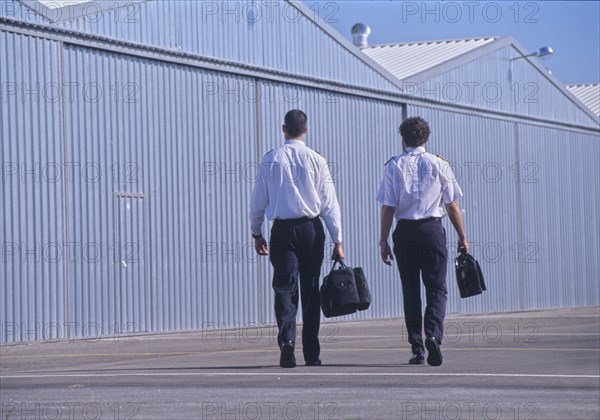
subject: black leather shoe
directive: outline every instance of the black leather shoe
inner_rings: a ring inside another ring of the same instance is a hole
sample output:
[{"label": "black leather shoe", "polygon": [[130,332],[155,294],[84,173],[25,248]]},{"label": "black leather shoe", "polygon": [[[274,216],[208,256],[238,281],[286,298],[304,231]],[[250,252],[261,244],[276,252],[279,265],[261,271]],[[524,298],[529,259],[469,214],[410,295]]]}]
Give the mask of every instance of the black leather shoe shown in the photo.
[{"label": "black leather shoe", "polygon": [[320,359],[318,359],[311,361],[307,361],[305,362],[305,366],[322,366],[322,363]]},{"label": "black leather shoe", "polygon": [[294,345],[292,341],[288,341],[283,344],[281,348],[280,365],[283,368],[292,368],[296,367],[296,361],[294,353]]},{"label": "black leather shoe", "polygon": [[420,353],[417,353],[413,352],[410,357],[409,360],[409,364],[412,365],[422,365],[425,363],[424,354]]},{"label": "black leather shoe", "polygon": [[440,366],[442,363],[442,359],[443,359],[440,347],[439,341],[434,337],[428,337],[425,342],[425,346],[428,351],[427,363],[432,366]]}]

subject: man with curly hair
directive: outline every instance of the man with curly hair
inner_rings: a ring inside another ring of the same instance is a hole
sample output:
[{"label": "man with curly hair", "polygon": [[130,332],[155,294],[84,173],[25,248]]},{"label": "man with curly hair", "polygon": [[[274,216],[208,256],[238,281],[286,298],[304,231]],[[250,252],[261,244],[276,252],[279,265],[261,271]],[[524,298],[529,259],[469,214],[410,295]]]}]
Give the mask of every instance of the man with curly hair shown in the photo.
[{"label": "man with curly hair", "polygon": [[[404,121],[400,127],[404,150],[403,154],[393,157],[387,162],[377,199],[382,204],[381,213],[380,253],[384,264],[392,265],[392,250],[387,241],[394,217],[398,221],[393,234],[393,254],[396,258],[402,284],[405,319],[409,342],[412,348],[409,364],[424,364],[425,347],[428,352],[427,364],[438,366],[442,364],[441,344],[443,337],[443,324],[446,310],[447,292],[446,283],[447,261],[446,233],[441,220],[447,213],[459,237],[458,245],[468,252],[469,246],[463,225],[458,199],[463,194],[448,163],[438,156],[428,153],[424,146],[428,141],[430,133],[429,124],[419,116]],[[425,345],[422,338],[423,320],[421,305],[420,280],[421,275],[426,291],[426,306],[424,318]]]}]

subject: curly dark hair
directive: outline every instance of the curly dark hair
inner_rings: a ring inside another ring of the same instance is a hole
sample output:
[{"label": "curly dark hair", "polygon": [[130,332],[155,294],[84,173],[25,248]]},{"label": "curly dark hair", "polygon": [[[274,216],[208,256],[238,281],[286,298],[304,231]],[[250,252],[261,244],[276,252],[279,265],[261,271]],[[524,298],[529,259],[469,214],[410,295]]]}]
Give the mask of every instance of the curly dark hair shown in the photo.
[{"label": "curly dark hair", "polygon": [[412,117],[405,120],[400,127],[400,133],[404,142],[409,147],[418,147],[424,145],[428,140],[430,133],[429,123],[420,117]]}]

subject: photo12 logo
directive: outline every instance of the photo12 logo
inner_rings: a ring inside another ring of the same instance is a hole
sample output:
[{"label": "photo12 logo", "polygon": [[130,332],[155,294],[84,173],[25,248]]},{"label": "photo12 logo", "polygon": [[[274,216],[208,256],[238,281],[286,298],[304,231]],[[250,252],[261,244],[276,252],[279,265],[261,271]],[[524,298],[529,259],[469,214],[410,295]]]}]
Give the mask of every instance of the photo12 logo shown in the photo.
[{"label": "photo12 logo", "polygon": [[437,402],[433,401],[431,402],[402,402],[401,412],[399,418],[402,420],[417,420],[432,419],[449,420],[472,419],[498,420],[503,419],[521,420],[522,419],[534,419],[539,410],[538,404],[531,402],[524,403],[516,402],[501,403],[492,401],[484,402],[461,402],[451,401]]},{"label": "photo12 logo", "polygon": [[136,419],[139,412],[139,404],[132,402],[113,402],[109,403],[91,402],[12,402],[0,404],[0,418],[5,419],[13,419],[18,420],[25,419],[46,420],[75,419],[98,420],[104,419],[119,420]]},{"label": "photo12 logo", "polygon": [[[0,0],[0,9],[3,15],[9,18],[16,18],[34,21],[41,15],[47,20],[54,23],[63,21],[67,21],[79,18],[83,21],[89,23],[98,23],[102,21],[117,24],[139,24],[141,20],[141,1],[137,0],[126,1],[118,0],[98,0],[94,1],[78,0],[63,0],[23,1]],[[114,13],[102,13],[109,10]]]},{"label": "photo12 logo", "polygon": [[139,83],[131,81],[114,81],[108,84],[93,82],[82,83],[66,81],[61,83],[57,82],[40,83],[36,82],[2,81],[0,85],[0,102],[5,104],[28,103],[58,103],[62,101],[71,104],[80,102],[89,103],[138,104],[141,99],[141,87]]},{"label": "photo12 logo", "polygon": [[538,17],[539,5],[535,2],[489,2],[467,1],[463,2],[441,1],[404,2],[402,4],[402,23],[418,21],[422,23],[443,23],[460,24],[481,22],[494,24],[503,21],[528,24],[539,23]]},{"label": "photo12 logo", "polygon": [[339,407],[337,403],[333,402],[317,402],[309,403],[290,401],[286,402],[250,401],[243,402],[202,402],[201,419],[229,419],[252,420],[264,419],[267,420],[289,420],[312,419],[322,420],[339,418]]},{"label": "photo12 logo", "polygon": [[35,162],[15,161],[6,161],[1,163],[1,183],[6,184],[14,183],[29,184],[60,184],[64,183],[71,184],[95,184],[105,180],[109,183],[116,184],[140,184],[140,174],[141,168],[137,162],[115,162],[103,164],[98,162],[88,161],[83,162],[75,161],[60,162],[56,161]]}]

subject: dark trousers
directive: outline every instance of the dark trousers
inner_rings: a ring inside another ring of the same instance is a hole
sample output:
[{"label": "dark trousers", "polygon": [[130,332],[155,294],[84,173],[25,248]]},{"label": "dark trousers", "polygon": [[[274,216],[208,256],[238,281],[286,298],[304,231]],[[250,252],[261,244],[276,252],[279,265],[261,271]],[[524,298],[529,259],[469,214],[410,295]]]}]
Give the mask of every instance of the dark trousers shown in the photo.
[{"label": "dark trousers", "polygon": [[300,283],[300,292],[303,323],[302,334],[303,352],[305,361],[313,361],[319,358],[320,352],[320,346],[318,336],[320,325],[320,305],[319,282],[321,266],[324,258],[325,233],[320,218],[311,219],[303,218],[302,219],[276,220],[272,226],[270,241],[270,260],[274,268],[273,287],[275,294],[275,312],[279,331],[278,338],[278,343],[280,347],[284,341],[296,341],[296,318],[298,306],[298,283]]},{"label": "dark trousers", "polygon": [[426,307],[424,319],[424,328],[426,337],[434,337],[441,342],[443,338],[443,324],[446,310],[447,292],[446,284],[447,262],[446,233],[440,219],[425,219],[416,221],[399,220],[393,235],[394,251],[400,274],[402,284],[405,319],[408,334],[408,338],[414,352],[424,353],[422,330],[423,320],[421,306],[420,280],[421,274],[426,292]]}]

